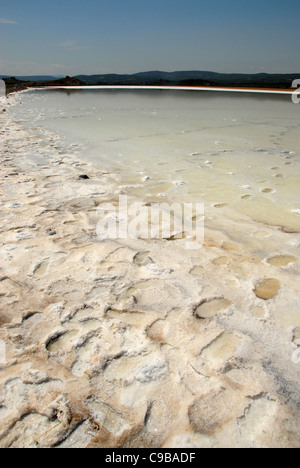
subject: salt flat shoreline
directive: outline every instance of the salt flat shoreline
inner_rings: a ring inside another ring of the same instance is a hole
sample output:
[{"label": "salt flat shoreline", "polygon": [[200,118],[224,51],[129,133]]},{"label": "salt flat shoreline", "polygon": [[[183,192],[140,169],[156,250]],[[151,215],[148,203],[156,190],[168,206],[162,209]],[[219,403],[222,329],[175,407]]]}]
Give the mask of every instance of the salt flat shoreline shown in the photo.
[{"label": "salt flat shoreline", "polygon": [[[119,175],[98,169],[76,157],[76,147],[61,151],[58,137],[50,133],[38,139],[11,120],[8,106],[6,113],[0,113],[1,203],[0,247],[1,251],[0,280],[0,338],[7,348],[0,366],[0,447],[152,447],[175,448],[230,447],[298,447],[300,442],[299,393],[300,365],[293,363],[292,356],[297,350],[300,322],[297,311],[300,267],[297,259],[284,265],[272,265],[242,244],[227,237],[223,231],[207,230],[203,248],[195,251],[184,250],[179,241],[131,239],[101,241],[96,235],[97,207],[104,202],[116,202],[121,191]],[[299,234],[284,233],[272,227],[237,218],[231,222],[249,224],[249,232],[263,232],[271,238],[273,245],[285,245],[286,241],[300,242]]]},{"label": "salt flat shoreline", "polygon": [[85,86],[57,86],[34,88],[29,88],[32,89],[39,90],[47,89],[86,90],[116,89],[121,90],[121,89],[130,90],[130,89],[137,90],[164,90],[187,91],[200,91],[223,92],[253,93],[264,94],[274,94],[289,95],[296,91],[296,89],[285,89],[287,90],[279,89],[262,88],[230,87],[208,87],[186,86],[156,86],[146,85],[142,86],[128,85],[87,85]]}]

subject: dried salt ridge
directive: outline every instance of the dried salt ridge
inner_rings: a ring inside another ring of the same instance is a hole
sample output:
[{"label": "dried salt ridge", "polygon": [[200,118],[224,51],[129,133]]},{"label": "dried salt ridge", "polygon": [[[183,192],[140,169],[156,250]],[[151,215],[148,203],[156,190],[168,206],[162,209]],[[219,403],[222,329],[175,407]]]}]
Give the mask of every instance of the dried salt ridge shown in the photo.
[{"label": "dried salt ridge", "polygon": [[[259,239],[268,237],[281,249],[300,240],[298,236],[242,218],[243,227],[255,235],[257,249],[253,250],[226,236],[224,232],[207,229],[204,248],[195,251],[183,249],[180,241],[156,240],[101,240],[96,237],[97,207],[102,202],[115,201],[119,193],[118,175],[100,171],[74,157],[74,150],[59,154],[59,141],[49,133],[38,141],[11,121],[8,113],[0,114],[1,202],[0,247],[1,251],[0,280],[0,340],[6,344],[5,362],[0,362],[0,447],[164,447],[298,447],[300,442],[300,366],[293,363],[291,358],[300,326],[299,301],[299,259],[295,257],[291,261],[270,260],[283,254],[272,247],[267,259],[259,256]],[[240,220],[232,218],[232,225],[238,229]],[[90,179],[79,179],[84,174]]]}]

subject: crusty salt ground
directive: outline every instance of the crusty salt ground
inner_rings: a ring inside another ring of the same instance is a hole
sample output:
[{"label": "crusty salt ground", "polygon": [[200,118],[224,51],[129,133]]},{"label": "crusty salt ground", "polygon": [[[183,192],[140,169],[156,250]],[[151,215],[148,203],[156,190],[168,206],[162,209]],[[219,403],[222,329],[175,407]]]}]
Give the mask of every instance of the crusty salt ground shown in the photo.
[{"label": "crusty salt ground", "polygon": [[[10,120],[9,111],[0,114],[1,201],[0,252],[0,339],[6,346],[5,361],[0,363],[0,447],[298,447],[300,442],[300,364],[293,363],[292,356],[297,349],[296,331],[300,324],[299,301],[299,259],[282,266],[280,261],[268,262],[259,249],[260,239],[270,238],[269,258],[282,254],[280,246],[300,243],[299,234],[286,233],[231,213],[231,227],[248,231],[253,243],[243,243],[229,238],[224,231],[215,229],[208,222],[203,249],[185,251],[181,241],[129,239],[101,241],[96,235],[97,205],[117,199],[121,191],[116,174],[101,171],[75,158],[71,150],[63,154],[49,144],[59,143],[50,135],[47,147]],[[266,298],[259,297],[266,280],[268,293]],[[88,174],[89,180],[79,179],[81,174]]]}]

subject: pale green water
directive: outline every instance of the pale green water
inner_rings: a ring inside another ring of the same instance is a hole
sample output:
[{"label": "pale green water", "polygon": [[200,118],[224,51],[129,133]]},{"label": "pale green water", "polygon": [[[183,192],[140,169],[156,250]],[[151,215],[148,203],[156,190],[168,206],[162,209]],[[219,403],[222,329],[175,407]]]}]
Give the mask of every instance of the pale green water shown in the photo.
[{"label": "pale green water", "polygon": [[53,130],[61,135],[65,145],[78,144],[77,155],[100,167],[120,173],[120,184],[125,192],[143,199],[165,199],[203,203],[218,210],[223,210],[228,207],[253,219],[267,224],[284,226],[287,230],[300,232],[300,216],[292,211],[300,209],[300,106],[293,104],[290,96],[266,95],[239,95],[232,93],[165,91],[99,91],[39,91],[23,93],[20,105],[15,108],[15,118],[28,128],[35,128],[34,132],[39,133],[38,128]]}]

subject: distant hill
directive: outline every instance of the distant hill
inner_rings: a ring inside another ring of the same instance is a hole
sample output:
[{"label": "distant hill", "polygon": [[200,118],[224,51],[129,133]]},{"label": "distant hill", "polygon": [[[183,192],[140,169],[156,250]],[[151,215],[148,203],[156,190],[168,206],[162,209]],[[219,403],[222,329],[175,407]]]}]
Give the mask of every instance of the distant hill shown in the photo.
[{"label": "distant hill", "polygon": [[284,88],[290,88],[294,79],[300,79],[300,73],[290,74],[269,74],[265,73],[253,74],[224,74],[207,71],[182,71],[172,72],[150,71],[133,74],[110,74],[88,75],[79,75],[75,77],[88,85],[172,85],[211,86],[237,86]]},{"label": "distant hill", "polygon": [[78,79],[67,76],[68,77],[56,79],[52,79],[48,81],[30,81],[26,80],[26,81],[21,80],[14,77],[6,78],[2,78],[5,82],[6,86],[6,90],[7,94],[12,92],[24,90],[30,88],[36,88],[48,86],[48,87],[53,86],[63,87],[66,86],[84,86],[84,83]]},{"label": "distant hill", "polygon": [[[20,81],[50,81],[58,79],[64,77],[62,76],[43,76],[45,75],[39,76],[35,76],[35,75],[33,76],[14,76],[14,78],[15,78]],[[0,75],[0,79],[9,78],[13,77],[12,76],[13,75]]]}]

